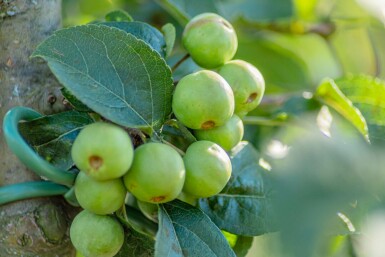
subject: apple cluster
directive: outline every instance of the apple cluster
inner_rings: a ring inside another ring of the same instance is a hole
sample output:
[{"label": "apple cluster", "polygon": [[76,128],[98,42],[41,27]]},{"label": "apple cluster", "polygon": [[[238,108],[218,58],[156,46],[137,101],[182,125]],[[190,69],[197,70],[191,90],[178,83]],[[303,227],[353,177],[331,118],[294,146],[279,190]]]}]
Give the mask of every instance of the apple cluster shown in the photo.
[{"label": "apple cluster", "polygon": [[182,42],[194,61],[204,69],[186,76],[179,81],[174,92],[172,103],[172,109],[176,118],[193,132],[198,141],[191,144],[183,155],[172,145],[159,142],[149,142],[134,148],[130,137],[124,129],[114,124],[98,121],[83,128],[75,140],[71,151],[72,159],[79,170],[74,187],[75,194],[79,204],[84,210],[76,216],[71,226],[70,233],[71,240],[76,249],[85,256],[114,256],[120,249],[124,240],[124,233],[122,225],[112,214],[124,206],[128,192],[136,198],[140,210],[150,219],[157,221],[158,204],[168,202],[177,198],[191,204],[196,204],[196,199],[210,197],[221,192],[231,177],[232,168],[230,159],[227,153],[242,140],[244,127],[241,118],[259,105],[264,91],[264,80],[259,71],[252,65],[242,60],[232,60],[237,49],[237,37],[231,24],[219,15],[211,13],[205,13],[193,18],[187,25],[183,34]]},{"label": "apple cluster", "polygon": [[[231,162],[225,151],[215,143],[207,141],[199,141],[191,144],[183,158],[174,147],[160,142],[149,142],[141,145],[134,149],[130,136],[124,129],[114,124],[103,122],[96,122],[83,128],[74,142],[71,152],[74,162],[80,171],[77,176],[74,187],[75,194],[79,204],[84,210],[75,217],[70,229],[71,240],[76,249],[85,256],[114,256],[122,246],[124,239],[124,233],[121,224],[111,215],[125,204],[127,191],[137,199],[139,208],[150,219],[157,221],[157,204],[171,201],[178,198],[193,205],[197,198],[213,196],[221,191],[229,180],[231,173]],[[96,241],[96,235],[101,235]]]},{"label": "apple cluster", "polygon": [[257,68],[244,60],[231,60],[236,53],[238,44],[236,32],[230,23],[222,17],[213,13],[204,13],[194,17],[186,26],[182,38],[182,43],[194,61],[204,69],[184,77],[179,82],[174,93],[172,106],[175,117],[187,127],[193,130],[197,140],[207,140],[219,144],[225,151],[229,151],[243,138],[243,124],[241,118],[258,106],[264,94],[265,86],[263,77]]},{"label": "apple cluster", "polygon": [[237,37],[234,29],[230,23],[222,17],[213,13],[205,13],[195,17],[187,24],[183,33],[182,40],[184,46],[194,61],[204,69],[186,76],[180,80],[174,92],[172,106],[173,112],[178,120],[187,127],[191,129],[198,140],[206,141],[205,145],[209,141],[214,143],[225,151],[229,151],[242,140],[244,129],[241,118],[258,106],[264,93],[265,85],[263,77],[257,68],[244,60],[231,60],[237,51]]}]

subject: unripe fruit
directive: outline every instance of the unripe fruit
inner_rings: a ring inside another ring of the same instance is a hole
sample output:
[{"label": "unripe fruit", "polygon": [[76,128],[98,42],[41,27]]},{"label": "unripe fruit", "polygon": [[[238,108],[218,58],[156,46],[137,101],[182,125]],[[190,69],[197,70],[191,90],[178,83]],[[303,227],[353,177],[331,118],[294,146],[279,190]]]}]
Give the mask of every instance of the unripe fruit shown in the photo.
[{"label": "unripe fruit", "polygon": [[133,158],[133,146],[129,135],[121,128],[113,124],[98,122],[87,126],[81,131],[75,140],[71,150],[71,155],[74,162],[79,169],[94,179],[99,180],[105,180],[117,178],[123,176],[131,166]]},{"label": "unripe fruit", "polygon": [[182,190],[185,178],[185,169],[182,158],[177,151],[170,146],[160,143],[148,143],[138,147],[135,151],[134,160],[130,169],[124,177],[124,183],[126,187],[138,200],[153,203],[162,203],[170,201],[176,198]]},{"label": "unripe fruit", "polygon": [[193,18],[185,27],[182,37],[182,43],[193,59],[199,66],[209,69],[218,67],[232,59],[236,52],[238,44],[236,32],[230,23],[222,17],[214,13],[203,13]]},{"label": "unripe fruit", "polygon": [[234,93],[235,101],[235,112],[238,116],[242,117],[252,110],[256,108],[259,104],[263,96],[265,88],[265,84],[264,79],[262,75],[256,67],[247,62],[240,60],[233,60],[228,62],[219,69],[219,74],[228,82],[232,89]]},{"label": "unripe fruit", "polygon": [[75,183],[75,194],[77,199],[79,203],[82,208],[87,210],[96,214],[108,214],[112,213],[117,210],[124,205],[125,198],[127,191],[121,178],[115,179],[102,181],[98,181],[91,178],[81,171],[77,176]]},{"label": "unripe fruit", "polygon": [[198,198],[203,198],[212,196],[218,194],[225,186],[230,178],[232,170],[231,162],[226,152],[218,145],[209,141],[197,141],[189,146],[183,159],[186,167],[186,178],[183,191]]},{"label": "unripe fruit", "polygon": [[224,150],[229,151],[242,140],[244,132],[244,128],[242,120],[238,116],[234,114],[223,126],[216,127],[212,129],[204,130],[195,130],[194,133],[198,140],[205,140],[213,142],[221,146]]},{"label": "unripe fruit", "polygon": [[75,248],[86,257],[111,257],[117,254],[122,246],[124,241],[124,231],[122,225],[117,220],[112,217],[103,215],[98,215],[84,210],[77,215],[73,221],[70,228],[70,235],[71,241]]},{"label": "unripe fruit", "polygon": [[173,95],[172,108],[177,119],[187,127],[194,129],[209,129],[214,127],[223,125],[233,115],[234,109],[234,96],[230,86],[228,84],[220,75],[212,71],[204,70],[188,75],[181,79],[178,84]]}]

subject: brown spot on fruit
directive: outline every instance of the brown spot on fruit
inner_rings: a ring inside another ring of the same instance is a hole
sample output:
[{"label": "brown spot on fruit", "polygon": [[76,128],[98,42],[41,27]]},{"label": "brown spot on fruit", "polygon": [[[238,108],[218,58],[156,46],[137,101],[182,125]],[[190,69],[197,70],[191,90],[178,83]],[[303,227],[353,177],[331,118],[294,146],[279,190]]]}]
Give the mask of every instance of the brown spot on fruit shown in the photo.
[{"label": "brown spot on fruit", "polygon": [[251,103],[252,102],[257,98],[258,94],[257,93],[253,93],[251,94],[250,94],[246,101],[246,103]]},{"label": "brown spot on fruit", "polygon": [[89,157],[89,163],[92,169],[97,170],[101,167],[103,163],[103,159],[101,157],[93,155],[94,156]]},{"label": "brown spot on fruit", "polygon": [[215,127],[215,122],[210,120],[211,121],[207,121],[205,122],[201,125],[201,129],[209,129]]},{"label": "brown spot on fruit", "polygon": [[165,196],[156,196],[158,197],[153,197],[152,196],[151,201],[156,203],[159,202],[160,202],[165,199]]}]

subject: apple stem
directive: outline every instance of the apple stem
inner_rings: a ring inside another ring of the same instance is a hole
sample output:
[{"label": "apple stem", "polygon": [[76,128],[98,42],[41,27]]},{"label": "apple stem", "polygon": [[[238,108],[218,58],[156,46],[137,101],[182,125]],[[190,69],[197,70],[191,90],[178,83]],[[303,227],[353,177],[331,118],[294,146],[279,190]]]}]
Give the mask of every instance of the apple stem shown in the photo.
[{"label": "apple stem", "polygon": [[171,68],[172,72],[176,72],[174,71],[186,60],[190,57],[190,54],[188,53],[182,57],[176,64],[173,64],[175,65]]}]

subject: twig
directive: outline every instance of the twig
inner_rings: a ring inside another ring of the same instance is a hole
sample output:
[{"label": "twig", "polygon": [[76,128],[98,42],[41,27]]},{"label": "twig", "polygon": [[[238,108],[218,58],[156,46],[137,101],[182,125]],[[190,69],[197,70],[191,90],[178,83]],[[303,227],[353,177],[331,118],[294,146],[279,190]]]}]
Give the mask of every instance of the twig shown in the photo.
[{"label": "twig", "polygon": [[187,54],[182,57],[172,68],[172,72],[173,72],[186,60],[191,56],[187,53]]}]

